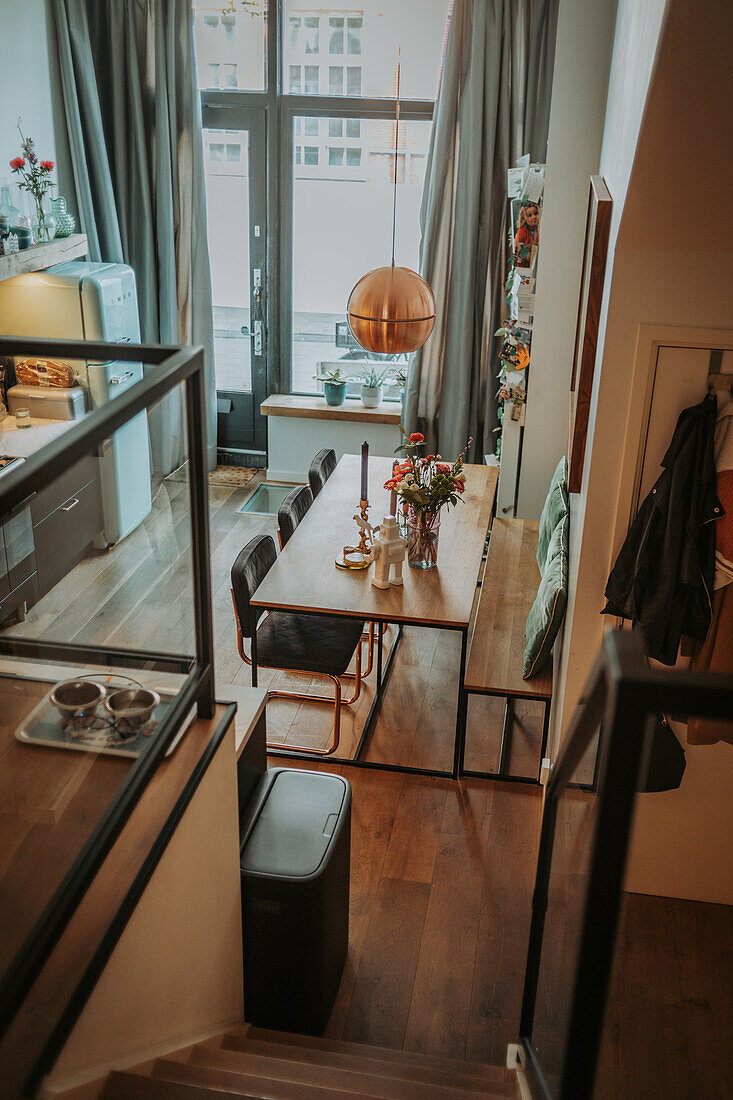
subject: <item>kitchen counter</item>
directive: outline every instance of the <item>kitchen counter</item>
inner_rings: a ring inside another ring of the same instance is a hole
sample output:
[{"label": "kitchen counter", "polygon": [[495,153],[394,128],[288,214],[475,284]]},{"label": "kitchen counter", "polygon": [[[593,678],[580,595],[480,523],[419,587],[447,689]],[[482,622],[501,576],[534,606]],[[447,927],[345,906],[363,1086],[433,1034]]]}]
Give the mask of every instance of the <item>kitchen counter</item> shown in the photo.
[{"label": "kitchen counter", "polygon": [[0,423],[0,453],[17,457],[27,457],[34,453],[46,444],[59,436],[79,421],[72,420],[60,420],[41,418],[31,418],[31,427],[18,430],[14,415],[7,415]]}]

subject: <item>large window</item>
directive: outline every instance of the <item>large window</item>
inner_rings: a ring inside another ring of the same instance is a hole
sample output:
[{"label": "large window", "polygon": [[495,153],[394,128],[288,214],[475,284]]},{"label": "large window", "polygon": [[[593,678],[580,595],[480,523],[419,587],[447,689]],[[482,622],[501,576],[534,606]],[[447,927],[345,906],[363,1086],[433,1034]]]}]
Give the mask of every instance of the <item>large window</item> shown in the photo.
[{"label": "large window", "polygon": [[[450,0],[358,0],[353,8],[309,0],[220,0],[221,7],[194,0],[197,64],[207,136],[207,196],[211,258],[215,287],[215,327],[219,335],[216,354],[226,356],[228,333],[249,334],[251,277],[243,270],[247,260],[243,219],[251,222],[249,238],[269,223],[270,254],[258,293],[267,297],[267,390],[318,392],[316,377],[325,364],[343,360],[346,368],[364,358],[345,324],[347,296],[359,275],[390,261],[393,187],[397,179],[396,263],[418,267],[420,206]],[[241,191],[247,179],[247,149],[231,135],[248,127],[244,112],[259,109],[266,120],[268,164],[262,165],[267,211],[248,209]],[[394,146],[398,48],[401,52],[401,116],[396,159]],[[221,118],[231,119],[232,132],[219,129]],[[266,34],[266,26],[278,29],[276,36]],[[217,379],[228,374],[217,365]],[[280,92],[273,77],[279,71]]]}]

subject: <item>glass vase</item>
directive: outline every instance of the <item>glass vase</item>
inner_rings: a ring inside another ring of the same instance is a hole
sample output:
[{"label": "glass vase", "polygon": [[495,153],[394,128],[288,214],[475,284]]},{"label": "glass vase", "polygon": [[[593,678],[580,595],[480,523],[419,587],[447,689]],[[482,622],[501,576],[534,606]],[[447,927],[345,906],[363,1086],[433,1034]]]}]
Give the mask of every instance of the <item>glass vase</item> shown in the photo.
[{"label": "glass vase", "polygon": [[44,198],[36,198],[33,225],[33,232],[37,243],[42,244],[47,243],[54,239],[56,226],[54,218]]},{"label": "glass vase", "polygon": [[411,511],[408,517],[407,537],[408,541],[407,553],[408,563],[412,568],[425,570],[435,568],[437,564],[438,544],[440,525],[440,512]]},{"label": "glass vase", "polygon": [[61,196],[51,199],[51,206],[52,212],[55,222],[55,238],[65,238],[69,236],[74,232],[75,226],[75,218],[68,212],[66,198]]}]

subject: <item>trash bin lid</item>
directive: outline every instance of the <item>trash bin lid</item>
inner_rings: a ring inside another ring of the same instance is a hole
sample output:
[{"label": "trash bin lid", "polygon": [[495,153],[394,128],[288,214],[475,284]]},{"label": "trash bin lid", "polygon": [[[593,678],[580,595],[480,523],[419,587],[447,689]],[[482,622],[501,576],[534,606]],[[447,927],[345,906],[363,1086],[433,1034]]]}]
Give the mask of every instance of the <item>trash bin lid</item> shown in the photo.
[{"label": "trash bin lid", "polygon": [[274,769],[266,776],[271,779],[259,812],[241,851],[241,871],[276,877],[305,878],[316,873],[323,863],[346,802],[349,788],[347,781],[340,776],[302,770]]}]

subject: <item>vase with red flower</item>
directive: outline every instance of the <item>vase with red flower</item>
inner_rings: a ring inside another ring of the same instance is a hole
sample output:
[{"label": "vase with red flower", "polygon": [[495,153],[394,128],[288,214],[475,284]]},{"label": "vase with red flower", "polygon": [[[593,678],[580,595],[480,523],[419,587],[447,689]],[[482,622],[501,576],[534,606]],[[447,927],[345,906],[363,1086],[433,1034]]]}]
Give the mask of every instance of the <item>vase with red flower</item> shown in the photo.
[{"label": "vase with red flower", "polygon": [[457,504],[466,488],[463,470],[464,450],[453,463],[444,462],[438,454],[423,455],[424,437],[421,433],[412,433],[399,450],[405,458],[394,466],[392,477],[385,483],[385,487],[396,494],[401,503],[401,509],[407,520],[407,562],[414,569],[427,570],[437,567],[439,534],[442,509]]},{"label": "vase with red flower", "polygon": [[18,187],[32,196],[35,208],[32,223],[33,231],[37,243],[46,243],[54,238],[55,232],[55,221],[48,204],[48,194],[53,186],[51,175],[55,165],[52,160],[40,160],[36,152],[33,140],[25,137],[18,122],[17,127],[21,137],[21,155],[12,158],[9,163],[13,173],[18,176]]}]

